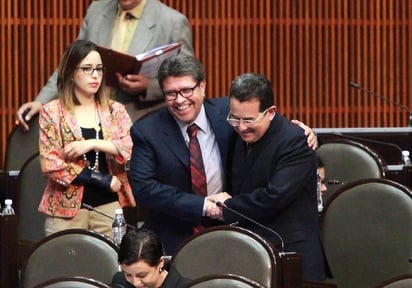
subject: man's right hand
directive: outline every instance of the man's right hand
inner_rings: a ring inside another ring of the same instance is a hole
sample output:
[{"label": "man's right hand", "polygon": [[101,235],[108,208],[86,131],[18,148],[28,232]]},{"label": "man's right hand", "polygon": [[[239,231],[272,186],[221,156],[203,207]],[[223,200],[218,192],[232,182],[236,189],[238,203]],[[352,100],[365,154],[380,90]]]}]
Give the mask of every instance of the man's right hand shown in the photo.
[{"label": "man's right hand", "polygon": [[34,102],[28,102],[24,104],[19,108],[17,112],[17,116],[19,123],[20,127],[21,125],[24,131],[28,131],[29,129],[28,123],[27,123],[35,114],[39,113],[42,107],[42,103],[37,101],[32,101]]}]

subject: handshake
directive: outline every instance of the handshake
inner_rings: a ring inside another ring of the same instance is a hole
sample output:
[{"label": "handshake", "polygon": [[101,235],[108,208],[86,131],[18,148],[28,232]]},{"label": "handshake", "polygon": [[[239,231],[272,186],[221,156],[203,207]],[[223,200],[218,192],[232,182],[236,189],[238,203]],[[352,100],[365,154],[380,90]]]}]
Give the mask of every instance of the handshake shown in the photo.
[{"label": "handshake", "polygon": [[217,194],[211,195],[206,197],[207,201],[206,202],[206,211],[205,215],[210,218],[215,219],[222,221],[224,220],[223,217],[223,213],[224,203],[227,199],[232,198],[232,196],[226,192],[222,192]]}]

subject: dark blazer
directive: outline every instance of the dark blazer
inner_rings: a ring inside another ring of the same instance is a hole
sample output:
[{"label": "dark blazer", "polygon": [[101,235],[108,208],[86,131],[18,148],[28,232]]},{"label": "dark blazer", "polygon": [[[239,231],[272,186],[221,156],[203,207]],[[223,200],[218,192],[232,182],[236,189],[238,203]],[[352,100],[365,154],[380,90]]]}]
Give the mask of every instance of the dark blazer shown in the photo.
[{"label": "dark blazer", "polygon": [[[262,138],[252,146],[251,151],[247,157],[247,148],[244,142],[239,137],[235,143],[232,171],[232,198],[225,201],[226,205],[252,218],[280,234],[285,243],[285,250],[302,253],[303,273],[305,279],[321,280],[325,278],[324,271],[324,258],[319,233],[316,193],[316,157],[314,151],[308,147],[306,137],[303,130],[276,112],[268,130]],[[238,222],[242,226],[256,232],[273,243],[281,250],[281,241],[275,234],[246,221],[228,210],[224,210],[224,218],[227,223]]]},{"label": "dark blazer", "polygon": [[[131,133],[134,144],[132,154],[129,179],[136,201],[149,209],[144,222],[144,227],[154,231],[162,240],[167,254],[172,255],[179,244],[193,233],[193,227],[201,222],[203,209],[204,197],[196,195],[191,192],[191,182],[189,162],[189,151],[178,125],[172,115],[164,108],[134,123]],[[228,153],[231,138],[234,134],[233,130],[226,120],[228,109],[228,98],[218,98],[210,100],[205,100],[204,105],[207,117],[214,132],[219,148],[223,166],[227,168],[230,157]]]},{"label": "dark blazer", "polygon": [[[176,269],[172,266],[171,267],[165,280],[161,286],[159,287],[162,288],[181,288],[186,286],[184,285],[190,282],[190,280],[181,276]],[[126,279],[123,272],[116,272],[112,279],[111,287],[116,288],[134,288],[134,286],[129,283]]]}]

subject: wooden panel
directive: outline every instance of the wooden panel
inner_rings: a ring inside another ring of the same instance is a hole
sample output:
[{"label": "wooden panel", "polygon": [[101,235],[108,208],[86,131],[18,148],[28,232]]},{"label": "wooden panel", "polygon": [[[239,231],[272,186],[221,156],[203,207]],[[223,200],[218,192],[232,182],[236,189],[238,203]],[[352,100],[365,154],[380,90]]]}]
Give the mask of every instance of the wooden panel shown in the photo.
[{"label": "wooden panel", "polygon": [[[187,15],[192,26],[195,52],[205,66],[208,82],[207,97],[219,97],[227,94],[232,79],[242,72],[256,72],[266,74],[273,83],[278,107],[281,113],[290,118],[299,118],[314,127],[374,127],[407,126],[407,113],[375,97],[349,86],[349,82],[353,81],[407,107],[412,107],[412,100],[408,96],[411,89],[411,55],[412,1],[398,0],[187,0],[163,0],[163,2]],[[4,155],[6,138],[14,124],[16,110],[21,104],[34,98],[57,65],[64,48],[75,39],[84,14],[92,0],[23,0],[19,1],[0,1],[0,114],[0,163],[4,163]]]},{"label": "wooden panel", "polygon": [[0,1],[0,38],[1,42],[0,51],[0,128],[0,167],[3,167],[7,136],[15,125],[15,113],[20,105],[35,98],[38,92],[58,65],[59,60],[65,48],[76,37],[85,12],[92,0],[24,0],[20,1]]}]

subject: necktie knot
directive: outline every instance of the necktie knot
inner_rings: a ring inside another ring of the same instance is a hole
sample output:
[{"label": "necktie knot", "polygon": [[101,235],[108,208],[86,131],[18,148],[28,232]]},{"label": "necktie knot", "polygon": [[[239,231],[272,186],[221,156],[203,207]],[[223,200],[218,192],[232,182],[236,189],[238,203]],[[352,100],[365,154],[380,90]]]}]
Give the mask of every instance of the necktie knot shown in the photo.
[{"label": "necktie knot", "polygon": [[190,137],[196,137],[197,135],[197,133],[199,128],[196,124],[192,124],[187,127],[187,131]]}]

